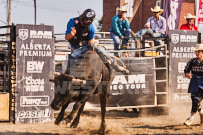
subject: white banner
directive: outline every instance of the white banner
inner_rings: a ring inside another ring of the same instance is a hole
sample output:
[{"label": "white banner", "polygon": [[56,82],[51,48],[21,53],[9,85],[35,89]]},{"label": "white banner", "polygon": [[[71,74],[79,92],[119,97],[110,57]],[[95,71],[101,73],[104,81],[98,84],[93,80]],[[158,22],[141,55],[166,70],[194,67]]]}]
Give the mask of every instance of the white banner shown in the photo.
[{"label": "white banner", "polygon": [[196,0],[196,19],[195,24],[198,28],[198,29],[201,34],[201,42],[203,42],[203,0]]},{"label": "white banner", "polygon": [[133,17],[133,4],[134,0],[125,0],[125,4],[127,4],[125,6],[128,12],[126,13],[126,17]]}]

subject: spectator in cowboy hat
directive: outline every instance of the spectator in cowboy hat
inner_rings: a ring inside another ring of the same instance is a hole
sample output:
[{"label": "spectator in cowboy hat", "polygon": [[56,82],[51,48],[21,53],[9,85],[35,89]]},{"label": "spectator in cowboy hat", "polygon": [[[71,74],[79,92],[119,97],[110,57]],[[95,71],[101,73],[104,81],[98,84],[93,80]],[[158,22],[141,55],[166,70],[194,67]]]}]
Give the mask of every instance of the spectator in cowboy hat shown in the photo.
[{"label": "spectator in cowboy hat", "polygon": [[[127,46],[127,45],[131,31],[129,22],[127,18],[126,19],[125,15],[127,11],[128,10],[124,7],[126,6],[121,6],[118,10],[118,15],[116,15],[112,18],[110,32],[110,37],[113,39],[114,43],[114,50],[119,50],[120,39],[123,39],[122,43],[121,48],[126,48]],[[118,53],[115,53],[115,56],[118,56]]]},{"label": "spectator in cowboy hat", "polygon": [[188,12],[187,16],[184,16],[184,17],[187,21],[187,23],[182,25],[181,24],[180,30],[191,30],[198,31],[198,28],[192,23],[192,19],[193,20],[196,18],[195,15],[193,15],[189,13]]},{"label": "spectator in cowboy hat", "polygon": [[[153,8],[151,8],[151,10],[154,14],[155,15],[149,18],[148,19],[145,25],[141,30],[134,34],[138,37],[140,37],[144,35],[144,34],[148,34],[151,37],[163,37],[165,36],[166,28],[166,19],[160,15],[163,11],[164,10],[159,7],[160,6],[156,6]],[[160,44],[159,42],[155,42],[155,45],[159,45]]]},{"label": "spectator in cowboy hat", "polygon": [[192,124],[192,121],[194,118],[195,113],[198,111],[200,115],[200,124],[203,124],[203,111],[201,108],[200,102],[202,101],[203,95],[203,44],[197,44],[196,47],[193,47],[190,49],[195,50],[196,58],[191,58],[193,59],[189,60],[184,70],[185,76],[186,78],[191,79],[190,82],[188,90],[188,93],[191,93],[192,104],[191,113],[189,117],[187,119],[184,124],[189,126],[190,125]]}]

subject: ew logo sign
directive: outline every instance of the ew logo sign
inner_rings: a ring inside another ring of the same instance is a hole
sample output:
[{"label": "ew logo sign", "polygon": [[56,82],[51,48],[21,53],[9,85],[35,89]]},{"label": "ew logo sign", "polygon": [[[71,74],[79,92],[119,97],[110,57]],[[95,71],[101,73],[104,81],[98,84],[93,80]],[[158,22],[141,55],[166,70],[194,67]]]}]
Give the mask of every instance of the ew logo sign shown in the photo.
[{"label": "ew logo sign", "polygon": [[42,61],[27,61],[27,73],[42,73],[43,68],[44,64],[44,61],[40,62]]},{"label": "ew logo sign", "polygon": [[177,44],[179,41],[179,34],[171,34],[171,39],[172,43]]},{"label": "ew logo sign", "polygon": [[187,42],[195,42],[193,43],[197,42],[197,36],[193,35],[183,35],[175,34],[171,34],[171,42],[175,44],[179,43],[180,42],[184,43]]},{"label": "ew logo sign", "polygon": [[19,38],[23,40],[27,39],[28,37],[28,29],[19,29],[18,33],[19,31]]}]

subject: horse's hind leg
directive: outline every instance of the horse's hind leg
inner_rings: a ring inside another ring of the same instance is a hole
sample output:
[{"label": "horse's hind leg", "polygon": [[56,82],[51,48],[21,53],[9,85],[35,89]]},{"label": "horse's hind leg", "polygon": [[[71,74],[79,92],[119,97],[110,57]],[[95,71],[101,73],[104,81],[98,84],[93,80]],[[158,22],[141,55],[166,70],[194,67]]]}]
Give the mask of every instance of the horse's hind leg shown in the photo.
[{"label": "horse's hind leg", "polygon": [[106,92],[102,92],[104,93],[100,94],[100,99],[101,109],[101,113],[102,117],[100,131],[101,134],[104,134],[106,126],[105,120],[106,112],[106,106],[108,98],[107,93]]},{"label": "horse's hind leg", "polygon": [[70,127],[76,128],[78,126],[80,118],[80,116],[84,108],[85,104],[85,102],[80,108],[77,114],[77,115],[71,124]]},{"label": "horse's hind leg", "polygon": [[63,105],[61,110],[56,119],[55,122],[56,125],[59,125],[62,120],[63,120],[64,116],[65,109],[67,108],[70,103],[70,101],[69,101],[64,105]]}]

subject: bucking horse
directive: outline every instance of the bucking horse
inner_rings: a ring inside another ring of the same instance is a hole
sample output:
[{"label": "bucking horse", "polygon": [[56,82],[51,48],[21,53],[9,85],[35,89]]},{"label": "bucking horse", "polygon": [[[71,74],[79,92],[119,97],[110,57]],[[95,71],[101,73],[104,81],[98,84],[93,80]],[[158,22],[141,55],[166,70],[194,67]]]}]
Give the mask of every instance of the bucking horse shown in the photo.
[{"label": "bucking horse", "polygon": [[[51,104],[52,109],[57,110],[58,110],[62,107],[61,111],[55,121],[55,124],[59,124],[63,119],[67,122],[65,123],[71,123],[70,127],[76,128],[78,126],[79,122],[80,116],[84,108],[85,104],[92,95],[95,94],[99,93],[100,98],[101,112],[102,117],[100,131],[103,134],[105,131],[106,123],[105,125],[106,106],[109,94],[109,87],[111,80],[111,71],[107,65],[103,62],[98,54],[94,51],[87,51],[80,57],[76,60],[74,59],[70,61],[70,66],[66,72],[55,77],[54,81],[55,85],[55,95],[53,100]],[[75,102],[75,103],[72,110],[66,118],[62,118],[64,117],[64,113],[66,108],[71,102]]]}]

